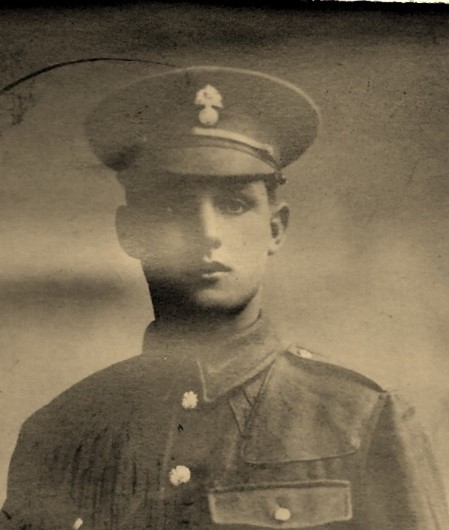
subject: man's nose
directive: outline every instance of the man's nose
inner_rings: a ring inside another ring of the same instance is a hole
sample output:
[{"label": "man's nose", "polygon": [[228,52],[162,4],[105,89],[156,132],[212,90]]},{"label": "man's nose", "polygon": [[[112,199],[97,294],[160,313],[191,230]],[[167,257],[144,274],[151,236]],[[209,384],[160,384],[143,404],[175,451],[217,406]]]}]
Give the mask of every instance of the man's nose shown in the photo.
[{"label": "man's nose", "polygon": [[218,213],[211,198],[207,197],[200,200],[198,213],[199,217],[200,233],[201,238],[206,240],[213,248],[217,248],[221,245],[220,226],[220,222]]}]

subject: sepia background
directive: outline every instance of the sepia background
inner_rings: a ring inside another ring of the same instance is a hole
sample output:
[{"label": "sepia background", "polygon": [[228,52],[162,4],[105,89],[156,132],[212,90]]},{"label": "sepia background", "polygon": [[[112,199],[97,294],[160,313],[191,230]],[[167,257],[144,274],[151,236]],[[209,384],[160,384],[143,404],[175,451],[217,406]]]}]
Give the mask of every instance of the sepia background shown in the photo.
[{"label": "sepia background", "polygon": [[305,156],[286,171],[289,182],[281,194],[290,201],[293,212],[287,245],[270,263],[265,296],[266,311],[279,327],[286,342],[294,342],[371,376],[388,388],[400,389],[414,402],[433,439],[443,476],[449,487],[449,325],[449,185],[448,176],[449,90],[449,37],[447,12],[391,10],[387,7],[367,10],[304,9],[295,11],[182,4],[127,4],[120,7],[18,10],[3,11],[0,23],[0,74],[2,87],[52,64],[86,58],[135,58],[143,62],[89,61],[48,71],[0,94],[0,296],[0,503],[5,496],[7,468],[22,420],[67,387],[100,368],[139,353],[144,330],[152,315],[147,289],[137,262],[123,254],[115,236],[114,213],[124,195],[111,170],[101,167],[88,148],[82,126],[86,114],[101,97],[143,75],[196,64],[221,65],[255,69],[287,79],[301,86],[321,107],[322,127],[318,140]]}]

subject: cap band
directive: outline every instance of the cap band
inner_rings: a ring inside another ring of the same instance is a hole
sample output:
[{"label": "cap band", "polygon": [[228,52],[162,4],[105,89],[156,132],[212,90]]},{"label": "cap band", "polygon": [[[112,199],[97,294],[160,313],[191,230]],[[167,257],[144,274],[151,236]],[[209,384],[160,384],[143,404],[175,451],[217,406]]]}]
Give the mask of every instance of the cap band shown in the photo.
[{"label": "cap band", "polygon": [[220,138],[232,140],[237,142],[242,143],[251,147],[259,150],[264,151],[274,158],[274,150],[272,146],[268,144],[264,144],[256,141],[245,135],[238,133],[226,130],[225,129],[193,127],[191,131],[193,135],[198,136],[202,136]]}]

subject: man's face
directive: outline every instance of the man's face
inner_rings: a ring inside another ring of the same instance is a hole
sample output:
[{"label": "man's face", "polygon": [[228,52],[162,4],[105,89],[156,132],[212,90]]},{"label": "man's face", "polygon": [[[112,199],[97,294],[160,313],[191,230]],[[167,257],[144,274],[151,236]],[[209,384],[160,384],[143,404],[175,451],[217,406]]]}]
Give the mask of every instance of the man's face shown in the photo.
[{"label": "man's face", "polygon": [[[163,183],[129,198],[127,207],[118,218],[119,233],[125,234],[124,246],[131,255],[140,259],[151,286],[161,284],[169,287],[170,292],[178,293],[194,308],[205,310],[236,310],[245,306],[259,290],[264,276],[268,256],[276,251],[279,241],[280,222],[278,209],[269,203],[266,187],[263,180],[242,182],[227,179],[218,182],[204,179],[175,178],[171,180],[165,179]],[[126,224],[126,230],[120,230],[120,224]]]}]

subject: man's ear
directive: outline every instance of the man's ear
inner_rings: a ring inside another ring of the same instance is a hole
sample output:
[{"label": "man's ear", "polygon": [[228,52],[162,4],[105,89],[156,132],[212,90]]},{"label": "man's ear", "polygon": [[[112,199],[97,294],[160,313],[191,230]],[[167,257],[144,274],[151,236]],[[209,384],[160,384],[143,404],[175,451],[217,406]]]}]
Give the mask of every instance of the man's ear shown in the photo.
[{"label": "man's ear", "polygon": [[285,202],[281,202],[274,205],[272,209],[270,225],[271,229],[271,238],[268,252],[269,256],[275,254],[284,242],[289,221],[289,216],[290,212],[288,204]]},{"label": "man's ear", "polygon": [[116,230],[119,242],[123,250],[131,257],[136,259],[140,259],[140,255],[141,247],[138,235],[139,231],[135,220],[131,210],[126,205],[121,205],[117,210],[115,220]]}]

